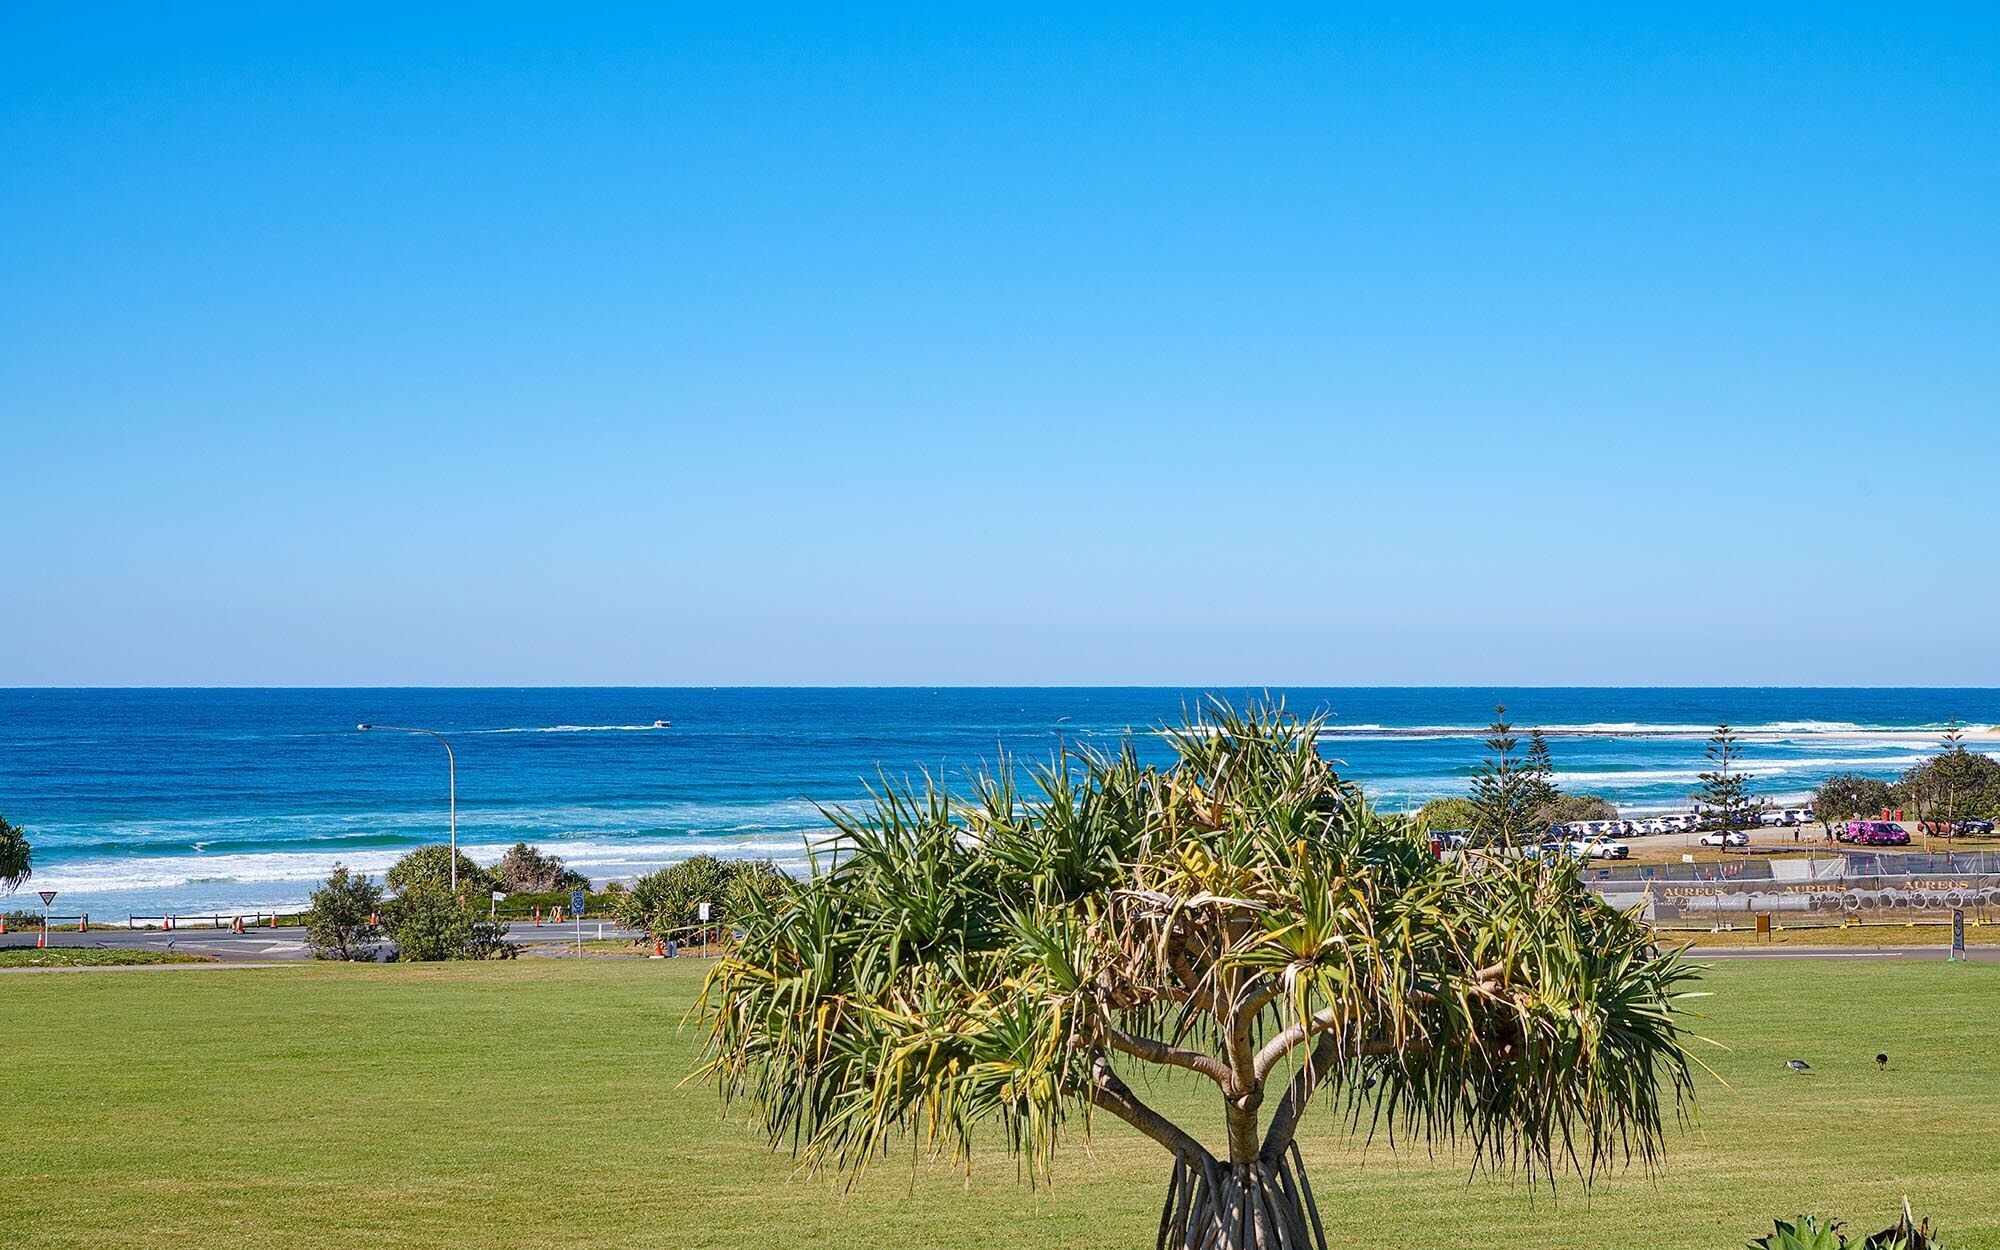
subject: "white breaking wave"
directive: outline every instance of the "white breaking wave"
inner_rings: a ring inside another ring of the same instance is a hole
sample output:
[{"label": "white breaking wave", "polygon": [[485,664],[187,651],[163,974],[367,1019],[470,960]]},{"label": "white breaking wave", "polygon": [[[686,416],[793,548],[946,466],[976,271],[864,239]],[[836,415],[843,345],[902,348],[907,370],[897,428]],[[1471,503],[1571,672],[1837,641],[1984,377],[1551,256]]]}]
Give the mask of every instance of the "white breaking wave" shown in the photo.
[{"label": "white breaking wave", "polygon": [[[1731,727],[1734,733],[1745,742],[1797,742],[1801,739],[1846,743],[1879,742],[1887,746],[1921,742],[1934,746],[1946,731],[1946,725],[1906,726],[1869,726],[1853,723],[1803,720],[1771,722]],[[1654,722],[1591,722],[1578,724],[1514,725],[1512,732],[1520,738],[1537,729],[1547,737],[1666,738],[1704,739],[1714,734],[1715,725]],[[1433,725],[1398,727],[1375,724],[1342,725],[1336,722],[1321,727],[1322,738],[1436,739],[1483,738],[1491,731],[1488,725]],[[1959,728],[1969,742],[2000,735],[2000,729],[1989,725],[1964,725]]]},{"label": "white breaking wave", "polygon": [[482,735],[536,733],[588,733],[611,732],[661,732],[662,728],[651,723],[642,724],[572,725],[505,727],[462,730],[454,732],[465,735]]},{"label": "white breaking wave", "polygon": [[[83,859],[54,865],[35,874],[35,886],[70,894],[103,894],[130,891],[163,891],[215,885],[314,886],[326,878],[336,860],[351,870],[379,877],[412,848],[402,847],[337,853],[318,851],[278,851],[215,855]],[[825,838],[832,830],[818,830],[792,838],[744,838],[696,837],[643,841],[547,840],[542,848],[560,855],[565,863],[597,881],[625,880],[700,854],[771,859],[791,871],[803,870],[807,862],[809,843]],[[461,851],[481,864],[495,863],[511,843],[460,843]]]}]

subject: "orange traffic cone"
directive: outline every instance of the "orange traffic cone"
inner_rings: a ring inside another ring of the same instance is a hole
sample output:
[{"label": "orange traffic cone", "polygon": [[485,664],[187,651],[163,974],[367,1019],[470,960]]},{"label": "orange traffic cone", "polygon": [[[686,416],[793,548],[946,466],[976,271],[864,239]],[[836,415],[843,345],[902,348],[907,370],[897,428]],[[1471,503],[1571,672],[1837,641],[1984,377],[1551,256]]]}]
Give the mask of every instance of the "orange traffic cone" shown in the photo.
[{"label": "orange traffic cone", "polygon": [[84,933],[88,931],[88,920],[87,913],[79,917],[77,928],[77,932]]},{"label": "orange traffic cone", "polygon": [[538,927],[542,925],[541,907],[537,904],[533,910],[533,924]]},{"label": "orange traffic cone", "polygon": [[37,948],[45,948],[47,945],[47,930],[45,925],[42,930],[38,932]]},{"label": "orange traffic cone", "polygon": [[0,935],[4,935],[7,931],[6,920],[4,914],[0,914]]},{"label": "orange traffic cone", "polygon": [[654,957],[660,958],[664,958],[665,954],[663,942],[660,938],[656,937]]}]

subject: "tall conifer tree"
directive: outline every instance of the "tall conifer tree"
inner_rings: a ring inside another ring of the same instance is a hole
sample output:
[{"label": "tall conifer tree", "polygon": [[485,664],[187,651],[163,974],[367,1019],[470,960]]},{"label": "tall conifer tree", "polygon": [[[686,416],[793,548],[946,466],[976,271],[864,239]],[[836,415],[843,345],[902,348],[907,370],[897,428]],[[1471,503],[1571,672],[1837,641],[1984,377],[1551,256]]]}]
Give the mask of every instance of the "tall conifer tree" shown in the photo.
[{"label": "tall conifer tree", "polygon": [[1749,776],[1739,770],[1742,751],[1740,739],[1726,722],[1720,724],[1709,740],[1706,755],[1713,768],[1699,775],[1699,784],[1693,796],[1703,829],[1728,829],[1747,824],[1759,805],[1748,790]]},{"label": "tall conifer tree", "polygon": [[1479,844],[1510,847],[1538,840],[1533,835],[1537,809],[1535,778],[1525,762],[1514,753],[1520,743],[1507,719],[1504,705],[1499,706],[1485,742],[1489,754],[1476,771],[1470,796],[1476,812],[1474,835]]}]

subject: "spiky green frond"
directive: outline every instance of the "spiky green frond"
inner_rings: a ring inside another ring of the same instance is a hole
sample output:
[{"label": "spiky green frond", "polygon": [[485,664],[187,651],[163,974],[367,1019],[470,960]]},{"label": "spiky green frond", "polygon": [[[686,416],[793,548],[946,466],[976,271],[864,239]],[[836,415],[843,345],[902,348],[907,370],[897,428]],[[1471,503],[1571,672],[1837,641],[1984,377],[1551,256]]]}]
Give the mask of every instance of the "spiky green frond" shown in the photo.
[{"label": "spiky green frond", "polygon": [[[1317,724],[1264,705],[1241,712],[1219,705],[1167,733],[1176,760],[1164,769],[1141,765],[1131,744],[1112,754],[1069,751],[1021,781],[1008,761],[955,798],[932,779],[881,787],[868,811],[831,813],[840,849],[832,864],[745,919],[745,939],[713,972],[703,1002],[710,1033],[700,1075],[753,1108],[767,1134],[811,1166],[854,1171],[907,1135],[936,1154],[968,1161],[976,1126],[996,1123],[1033,1173],[1043,1170],[1070,1120],[1106,1109],[1150,1134],[1198,1172],[1219,1159],[1276,1169],[1315,1098],[1335,1102],[1356,1129],[1397,1139],[1463,1145],[1482,1161],[1542,1174],[1655,1157],[1672,1113],[1690,1092],[1678,1001],[1693,973],[1679,957],[1654,954],[1644,925],[1596,900],[1571,867],[1489,855],[1437,858],[1404,820],[1378,815],[1316,750]],[[1230,1143],[1212,1147],[1159,1118],[1116,1078],[1117,1067],[1175,1065],[1214,1080],[1229,1103]]]}]

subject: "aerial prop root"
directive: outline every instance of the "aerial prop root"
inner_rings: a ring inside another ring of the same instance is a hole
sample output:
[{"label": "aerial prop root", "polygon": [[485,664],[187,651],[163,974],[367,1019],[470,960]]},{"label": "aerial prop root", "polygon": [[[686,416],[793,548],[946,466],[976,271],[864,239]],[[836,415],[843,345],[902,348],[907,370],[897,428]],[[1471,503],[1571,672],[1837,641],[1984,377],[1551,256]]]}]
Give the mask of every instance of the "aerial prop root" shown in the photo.
[{"label": "aerial prop root", "polygon": [[1326,1236],[1295,1142],[1274,1160],[1259,1159],[1247,1165],[1226,1165],[1206,1155],[1176,1155],[1159,1224],[1157,1250],[1327,1250]]}]

